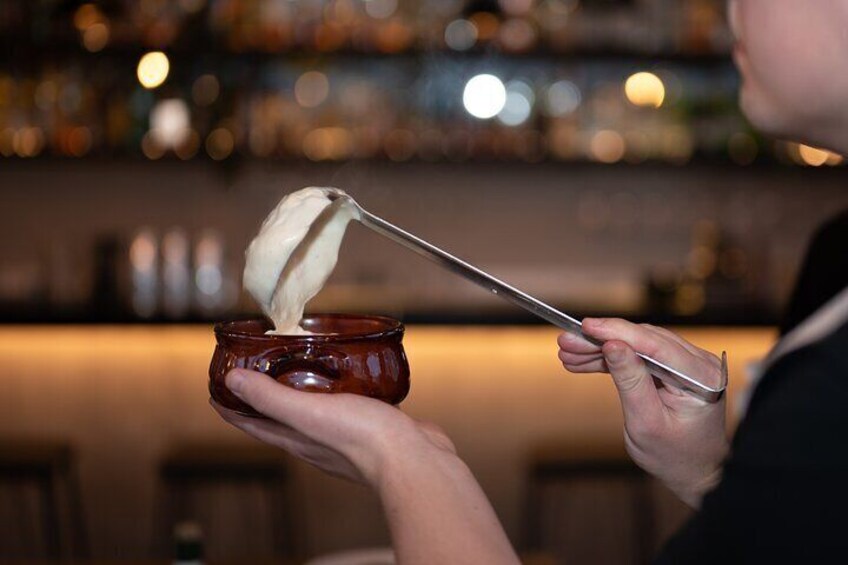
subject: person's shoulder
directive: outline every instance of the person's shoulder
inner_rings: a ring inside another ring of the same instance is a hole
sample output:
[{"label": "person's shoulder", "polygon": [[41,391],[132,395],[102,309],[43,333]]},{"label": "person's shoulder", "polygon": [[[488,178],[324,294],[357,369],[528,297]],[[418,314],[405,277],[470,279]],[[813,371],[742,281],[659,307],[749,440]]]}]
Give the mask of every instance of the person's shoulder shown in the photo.
[{"label": "person's shoulder", "polygon": [[848,232],[848,208],[841,211],[826,221],[817,229],[813,238],[814,242],[820,239],[829,239],[835,235],[840,236],[840,240],[844,242],[844,235]]},{"label": "person's shoulder", "polygon": [[781,335],[785,335],[825,303],[848,283],[848,255],[845,251],[845,243],[848,239],[848,208],[831,218],[819,227],[812,237],[799,276],[783,317],[780,330]]},{"label": "person's shoulder", "polygon": [[848,322],[823,339],[786,355],[766,372],[753,395],[748,411],[735,436],[732,462],[757,466],[771,465],[812,468],[824,468],[836,465],[848,467],[848,452],[835,448],[848,432],[848,357]]}]

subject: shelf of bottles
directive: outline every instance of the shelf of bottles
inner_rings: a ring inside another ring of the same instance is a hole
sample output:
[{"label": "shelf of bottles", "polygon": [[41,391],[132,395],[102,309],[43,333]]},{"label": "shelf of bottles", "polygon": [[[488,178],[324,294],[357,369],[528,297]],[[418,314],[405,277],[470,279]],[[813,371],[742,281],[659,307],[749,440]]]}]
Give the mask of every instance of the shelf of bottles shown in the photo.
[{"label": "shelf of bottles", "polygon": [[755,136],[736,108],[737,75],[728,57],[731,40],[720,0],[432,0],[401,3],[397,0],[115,0],[88,2],[10,0],[0,3],[0,44],[9,55],[0,61],[0,158],[133,157],[151,159],[228,161],[244,158],[321,161],[376,159],[395,161],[551,161],[613,163],[665,162],[681,165],[698,158],[747,165],[759,162],[823,166],[842,164],[841,157],[811,147],[772,144]]}]

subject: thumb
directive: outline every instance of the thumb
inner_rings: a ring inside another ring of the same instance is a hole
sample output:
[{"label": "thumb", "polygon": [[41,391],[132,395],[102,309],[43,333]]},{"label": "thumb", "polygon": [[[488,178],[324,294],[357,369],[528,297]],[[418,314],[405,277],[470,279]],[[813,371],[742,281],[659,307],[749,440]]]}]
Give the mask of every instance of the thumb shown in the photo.
[{"label": "thumb", "polygon": [[644,420],[661,412],[663,405],[652,377],[645,364],[626,343],[613,340],[604,343],[602,350],[606,363],[619,394],[624,415],[626,421],[631,423]]}]

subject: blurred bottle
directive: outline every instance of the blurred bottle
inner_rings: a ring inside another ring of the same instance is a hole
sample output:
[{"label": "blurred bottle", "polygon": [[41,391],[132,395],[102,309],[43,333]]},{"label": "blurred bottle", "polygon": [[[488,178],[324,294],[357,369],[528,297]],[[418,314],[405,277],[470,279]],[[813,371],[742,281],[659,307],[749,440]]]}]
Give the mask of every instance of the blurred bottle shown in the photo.
[{"label": "blurred bottle", "polygon": [[130,302],[133,313],[140,318],[152,318],[157,312],[159,289],[159,243],[156,234],[150,229],[145,228],[139,231],[132,240],[129,250],[129,255],[131,278]]},{"label": "blurred bottle", "polygon": [[675,292],[674,305],[674,313],[685,316],[704,315],[718,315],[725,319],[739,315],[743,312],[753,313],[757,305],[747,281],[749,270],[749,254],[712,220],[702,220],[693,226],[691,245],[687,255],[683,275]]},{"label": "blurred bottle", "polygon": [[713,0],[687,0],[686,5],[686,11],[683,26],[685,37],[681,46],[684,51],[691,53],[712,53],[721,45],[722,37],[723,19],[721,13],[723,6]]},{"label": "blurred bottle", "polygon": [[194,301],[197,312],[203,317],[215,317],[233,307],[238,295],[238,283],[233,279],[231,270],[227,268],[224,240],[220,233],[214,230],[208,229],[201,232],[195,243],[194,250]]},{"label": "blurred bottle", "polygon": [[174,565],[202,565],[203,561],[203,541],[202,528],[197,522],[191,521],[177,523],[174,529]]},{"label": "blurred bottle", "polygon": [[123,295],[124,284],[125,248],[120,237],[113,234],[99,236],[95,242],[94,255],[94,273],[91,298],[91,309],[97,319],[107,319],[111,320],[122,317],[126,311],[125,303]]},{"label": "blurred bottle", "polygon": [[163,289],[162,306],[164,315],[171,319],[180,319],[185,317],[190,310],[191,289],[190,248],[189,239],[185,231],[179,228],[174,228],[166,233],[162,240],[162,248],[163,268],[162,277]]}]

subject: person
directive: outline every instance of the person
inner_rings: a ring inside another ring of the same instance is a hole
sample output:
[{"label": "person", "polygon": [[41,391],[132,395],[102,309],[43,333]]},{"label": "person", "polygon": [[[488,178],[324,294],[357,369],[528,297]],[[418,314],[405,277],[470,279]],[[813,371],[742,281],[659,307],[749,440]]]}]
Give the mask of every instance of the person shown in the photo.
[{"label": "person", "polygon": [[[656,383],[634,351],[641,351],[709,382],[720,370],[720,359],[666,330],[615,319],[585,319],[583,333],[604,343],[601,348],[566,333],[558,338],[561,362],[572,372],[610,372],[622,402],[626,448],[636,463],[661,481],[697,511],[660,553],[658,563],[775,562],[842,561],[848,552],[843,530],[848,510],[848,446],[848,357],[842,354],[848,343],[848,281],[843,280],[825,296],[816,296],[816,285],[808,286],[791,310],[796,318],[765,362],[765,369],[731,443],[725,433],[725,401],[710,403]],[[291,390],[258,373],[236,370],[228,375],[227,384],[237,396],[270,418],[266,420],[245,418],[216,406],[223,419],[261,440],[280,447],[330,473],[370,485],[381,499],[399,562],[406,564],[518,564],[518,559],[483,492],[445,434],[434,425],[416,421],[391,406],[360,396],[310,394]],[[738,42],[733,55],[743,78],[739,102],[746,116],[763,132],[848,154],[848,0],[730,0],[730,21]],[[832,247],[845,258],[844,242]]]}]

